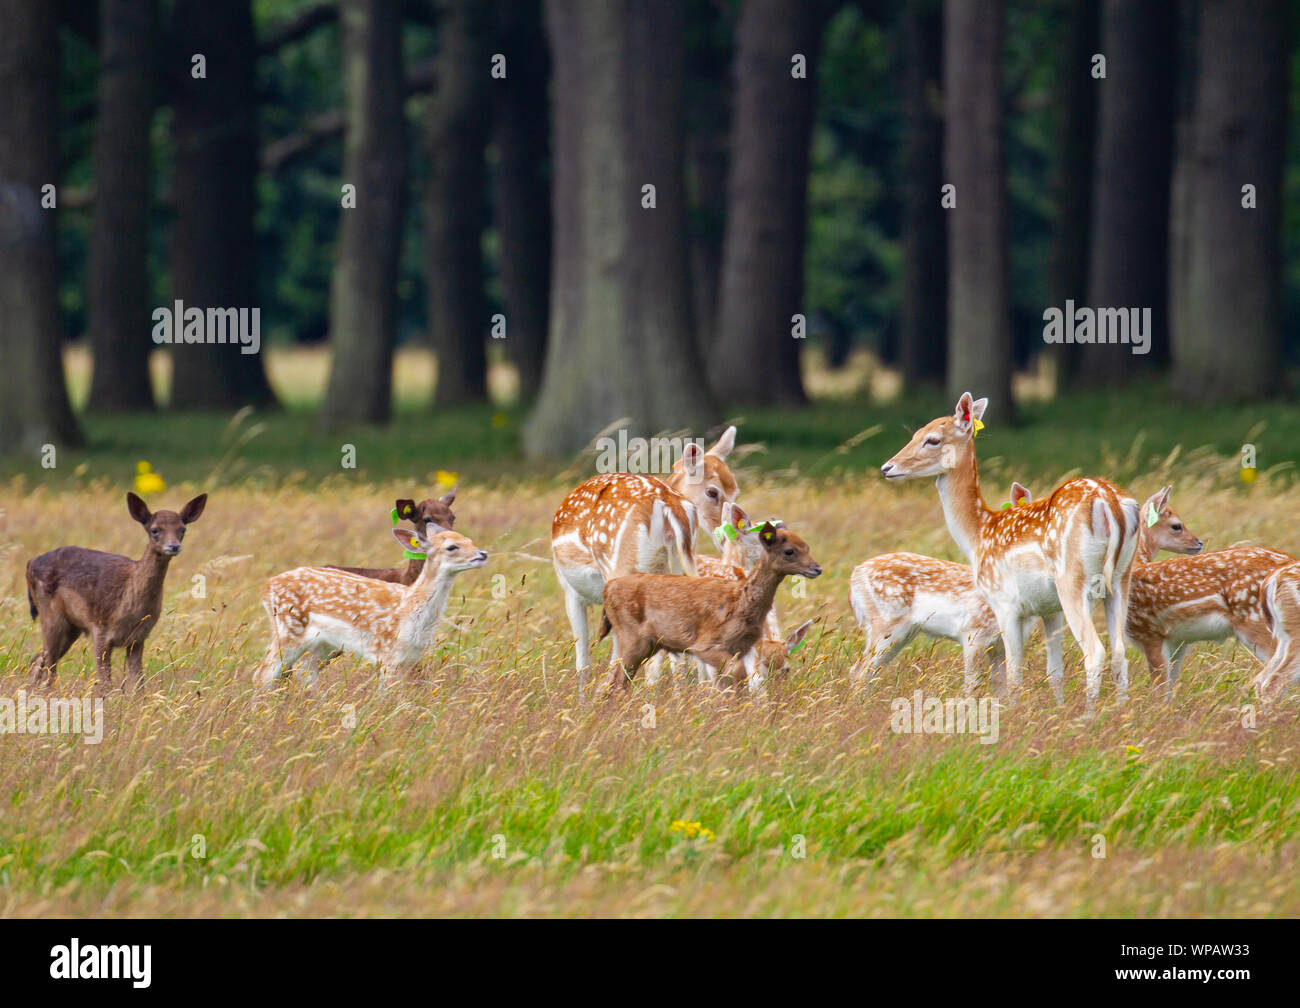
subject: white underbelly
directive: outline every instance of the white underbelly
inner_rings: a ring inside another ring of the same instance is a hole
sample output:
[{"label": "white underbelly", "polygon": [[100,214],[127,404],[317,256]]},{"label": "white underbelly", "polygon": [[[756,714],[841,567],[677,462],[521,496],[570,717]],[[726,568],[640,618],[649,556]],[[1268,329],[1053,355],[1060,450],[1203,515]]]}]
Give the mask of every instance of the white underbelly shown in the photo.
[{"label": "white underbelly", "polygon": [[1178,643],[1200,641],[1222,641],[1234,635],[1234,630],[1226,615],[1219,613],[1207,613],[1180,620],[1176,611],[1167,616],[1171,630],[1167,639],[1172,643]]},{"label": "white underbelly", "polygon": [[946,595],[916,591],[913,602],[913,622],[928,635],[960,641],[963,627],[970,615],[965,605],[959,600]]},{"label": "white underbelly", "polygon": [[563,581],[576,592],[586,605],[592,606],[601,604],[603,600],[604,575],[598,570],[592,567],[583,567],[571,568],[557,567],[557,573]]}]

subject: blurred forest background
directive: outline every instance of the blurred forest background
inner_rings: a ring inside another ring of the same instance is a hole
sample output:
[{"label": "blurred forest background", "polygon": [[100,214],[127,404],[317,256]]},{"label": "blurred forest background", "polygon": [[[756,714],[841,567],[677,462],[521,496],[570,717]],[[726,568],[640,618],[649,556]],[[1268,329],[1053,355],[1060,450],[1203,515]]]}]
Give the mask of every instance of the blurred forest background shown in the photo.
[{"label": "blurred forest background", "polygon": [[[291,398],[268,379],[267,347],[328,346],[321,396],[306,407],[326,431],[393,418],[395,350],[423,346],[437,361],[429,415],[490,400],[492,369],[507,368],[525,454],[567,456],[620,417],[640,431],[709,427],[734,407],[804,407],[811,368],[890,377],[893,390],[972,390],[992,397],[996,419],[1013,420],[1013,379],[1031,374],[1056,393],[1158,388],[1188,402],[1232,404],[1284,397],[1300,348],[1300,167],[1293,5],[1280,0],[249,0],[0,0],[0,451],[78,444],[111,414],[276,408]],[[260,307],[262,354],[226,346],[155,347],[151,311],[179,299],[189,306]],[[1153,351],[1044,344],[1044,309],[1066,303],[1152,309]],[[84,389],[69,391],[68,350],[90,363]]]}]

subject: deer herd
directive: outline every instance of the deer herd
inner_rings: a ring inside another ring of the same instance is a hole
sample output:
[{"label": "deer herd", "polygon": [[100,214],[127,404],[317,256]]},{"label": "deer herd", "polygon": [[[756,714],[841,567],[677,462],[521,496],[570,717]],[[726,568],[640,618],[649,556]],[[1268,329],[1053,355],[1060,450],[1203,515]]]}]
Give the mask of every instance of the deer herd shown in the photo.
[{"label": "deer herd", "polygon": [[[1119,701],[1128,695],[1127,642],[1138,648],[1170,697],[1192,642],[1237,639],[1263,664],[1252,685],[1265,700],[1300,682],[1300,561],[1284,552],[1250,546],[1207,552],[1171,506],[1168,485],[1142,503],[1102,478],[1072,478],[1038,499],[1017,482],[1006,505],[989,507],[979,485],[975,442],[988,401],[965,393],[953,412],[921,427],[881,469],[886,480],[934,479],[948,530],[968,565],[899,551],[876,556],[853,569],[848,600],[865,637],[863,656],[848,672],[853,687],[869,682],[918,632],[961,644],[965,691],[973,693],[984,670],[1010,701],[1022,687],[1026,641],[1038,621],[1043,625],[1048,678],[1058,703],[1064,700],[1063,632],[1066,626],[1083,651],[1087,708],[1098,702],[1107,658]],[[592,673],[589,607],[602,606],[599,638],[612,637],[603,685],[611,695],[626,695],[644,664],[651,686],[661,677],[665,658],[674,670],[690,664],[701,682],[762,695],[807,636],[812,620],[783,635],[773,602],[785,577],[817,578],[822,572],[805,540],[777,519],[753,521],[737,502],[738,484],[726,460],[736,444],[733,426],[709,450],[690,442],[666,478],[613,472],[588,479],[563,498],[551,526],[551,553],[575,644],[579,696],[584,696]],[[453,528],[455,489],[439,498],[398,500],[389,517],[407,563],[394,568],[303,566],[271,577],[260,596],[271,627],[268,648],[252,679],[265,688],[296,667],[314,682],[322,662],[343,651],[377,665],[383,683],[411,670],[431,647],[457,575],[484,566],[489,555]],[[53,686],[59,661],[82,633],[89,637],[101,694],[111,687],[111,651],[125,649],[128,686],[141,682],[144,643],[160,617],[164,578],[187,530],[205,511],[206,493],[175,511],[151,512],[140,496],[127,494],[128,512],[144,529],[148,540],[141,560],[68,545],[29,560],[25,576],[31,616],[39,621],[43,647],[30,663],[31,685]],[[695,541],[702,526],[722,556],[696,555]],[[1105,612],[1108,648],[1093,622],[1098,601]],[[1161,550],[1181,555],[1158,561]]]}]

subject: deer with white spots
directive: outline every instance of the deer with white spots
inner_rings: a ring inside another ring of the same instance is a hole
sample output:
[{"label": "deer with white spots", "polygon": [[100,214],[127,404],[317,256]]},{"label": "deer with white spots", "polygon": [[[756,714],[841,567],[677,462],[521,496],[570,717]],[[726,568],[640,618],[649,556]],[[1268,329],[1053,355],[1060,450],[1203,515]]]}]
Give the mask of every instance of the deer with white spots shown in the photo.
[{"label": "deer with white spots", "polygon": [[[975,690],[980,663],[986,656],[991,657],[994,677],[1003,674],[1005,664],[999,641],[998,623],[993,611],[977,589],[971,566],[907,552],[896,552],[877,556],[858,565],[851,574],[850,601],[855,618],[865,633],[864,655],[849,671],[850,684],[856,686],[871,680],[917,633],[958,642],[962,646],[965,690],[968,694]],[[1049,676],[1060,663],[1060,615],[1046,617]],[[1018,507],[1033,500],[1030,491],[1016,481],[1012,487],[1010,507]],[[1022,633],[1027,637],[1033,621],[1027,618]]]},{"label": "deer with white spots", "polygon": [[1277,568],[1265,578],[1260,595],[1267,625],[1274,637],[1274,650],[1268,661],[1255,678],[1253,684],[1261,700],[1271,701],[1288,689],[1300,684],[1300,649],[1295,645],[1300,635],[1300,562],[1291,562]]},{"label": "deer with white spots", "polygon": [[391,532],[400,546],[426,554],[423,567],[415,581],[408,586],[325,567],[302,567],[271,577],[260,598],[272,625],[268,652],[253,675],[257,687],[267,687],[305,656],[313,683],[321,657],[340,650],[377,664],[385,681],[411,669],[426,652],[448,603],[453,580],[461,572],[482,567],[489,556],[466,537],[450,530],[431,533],[433,526],[417,530],[394,528]]},{"label": "deer with white spots", "polygon": [[[973,566],[977,587],[994,612],[1004,646],[1008,691],[1018,692],[1023,676],[1026,617],[1048,617],[1060,611],[1083,650],[1086,670],[1085,696],[1090,711],[1099,697],[1106,650],[1092,621],[1092,606],[1103,598],[1110,640],[1111,667],[1120,700],[1127,698],[1128,671],[1124,640],[1128,603],[1125,587],[1138,539],[1138,503],[1111,483],[1098,479],[1074,479],[1059,485],[1048,497],[1006,510],[990,509],[980,491],[974,442],[988,401],[963,393],[952,416],[939,417],[918,430],[904,448],[881,467],[887,480],[935,478],[949,532]],[[1063,702],[1063,676],[1060,670],[1049,670],[1056,699]]]},{"label": "deer with white spots", "polygon": [[[1256,547],[1237,547],[1189,556],[1175,557],[1157,562],[1137,562],[1133,568],[1127,636],[1146,655],[1155,682],[1165,678],[1167,697],[1172,694],[1188,652],[1188,645],[1197,641],[1221,641],[1235,636],[1262,663],[1275,653],[1275,643],[1266,596],[1266,583],[1276,571],[1296,562],[1294,557],[1279,551]],[[1144,507],[1143,523],[1151,513]],[[1188,548],[1179,552],[1200,553]]]},{"label": "deer with white spots", "polygon": [[613,472],[591,478],[569,493],[556,512],[552,527],[552,555],[575,641],[580,696],[585,689],[590,670],[590,631],[586,609],[602,603],[605,581],[634,572],[696,575],[694,541],[699,523],[710,531],[720,523],[722,503],[735,500],[738,485],[725,460],[735,445],[736,428],[731,426],[707,452],[691,441],[666,478]]}]

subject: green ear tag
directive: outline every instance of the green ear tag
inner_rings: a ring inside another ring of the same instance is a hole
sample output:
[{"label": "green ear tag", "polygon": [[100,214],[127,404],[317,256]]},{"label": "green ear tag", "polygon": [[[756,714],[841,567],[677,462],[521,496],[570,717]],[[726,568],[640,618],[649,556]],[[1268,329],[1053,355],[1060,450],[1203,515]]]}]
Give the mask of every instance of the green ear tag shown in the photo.
[{"label": "green ear tag", "polygon": [[398,512],[395,506],[390,512],[390,516],[392,523],[394,527],[398,524]]},{"label": "green ear tag", "polygon": [[1001,506],[1002,509],[1008,509],[1012,507],[1012,503],[1009,501],[1008,502],[1004,502]]},{"label": "green ear tag", "polygon": [[734,541],[738,538],[738,531],[735,525],[731,523],[725,523],[722,527],[724,533],[729,540]]},{"label": "green ear tag", "polygon": [[1149,504],[1146,524],[1149,528],[1155,526],[1159,520],[1159,514],[1154,507],[1154,505]]},{"label": "green ear tag", "polygon": [[792,647],[788,649],[788,654],[792,654],[801,648],[806,642],[806,638],[805,638]]}]

